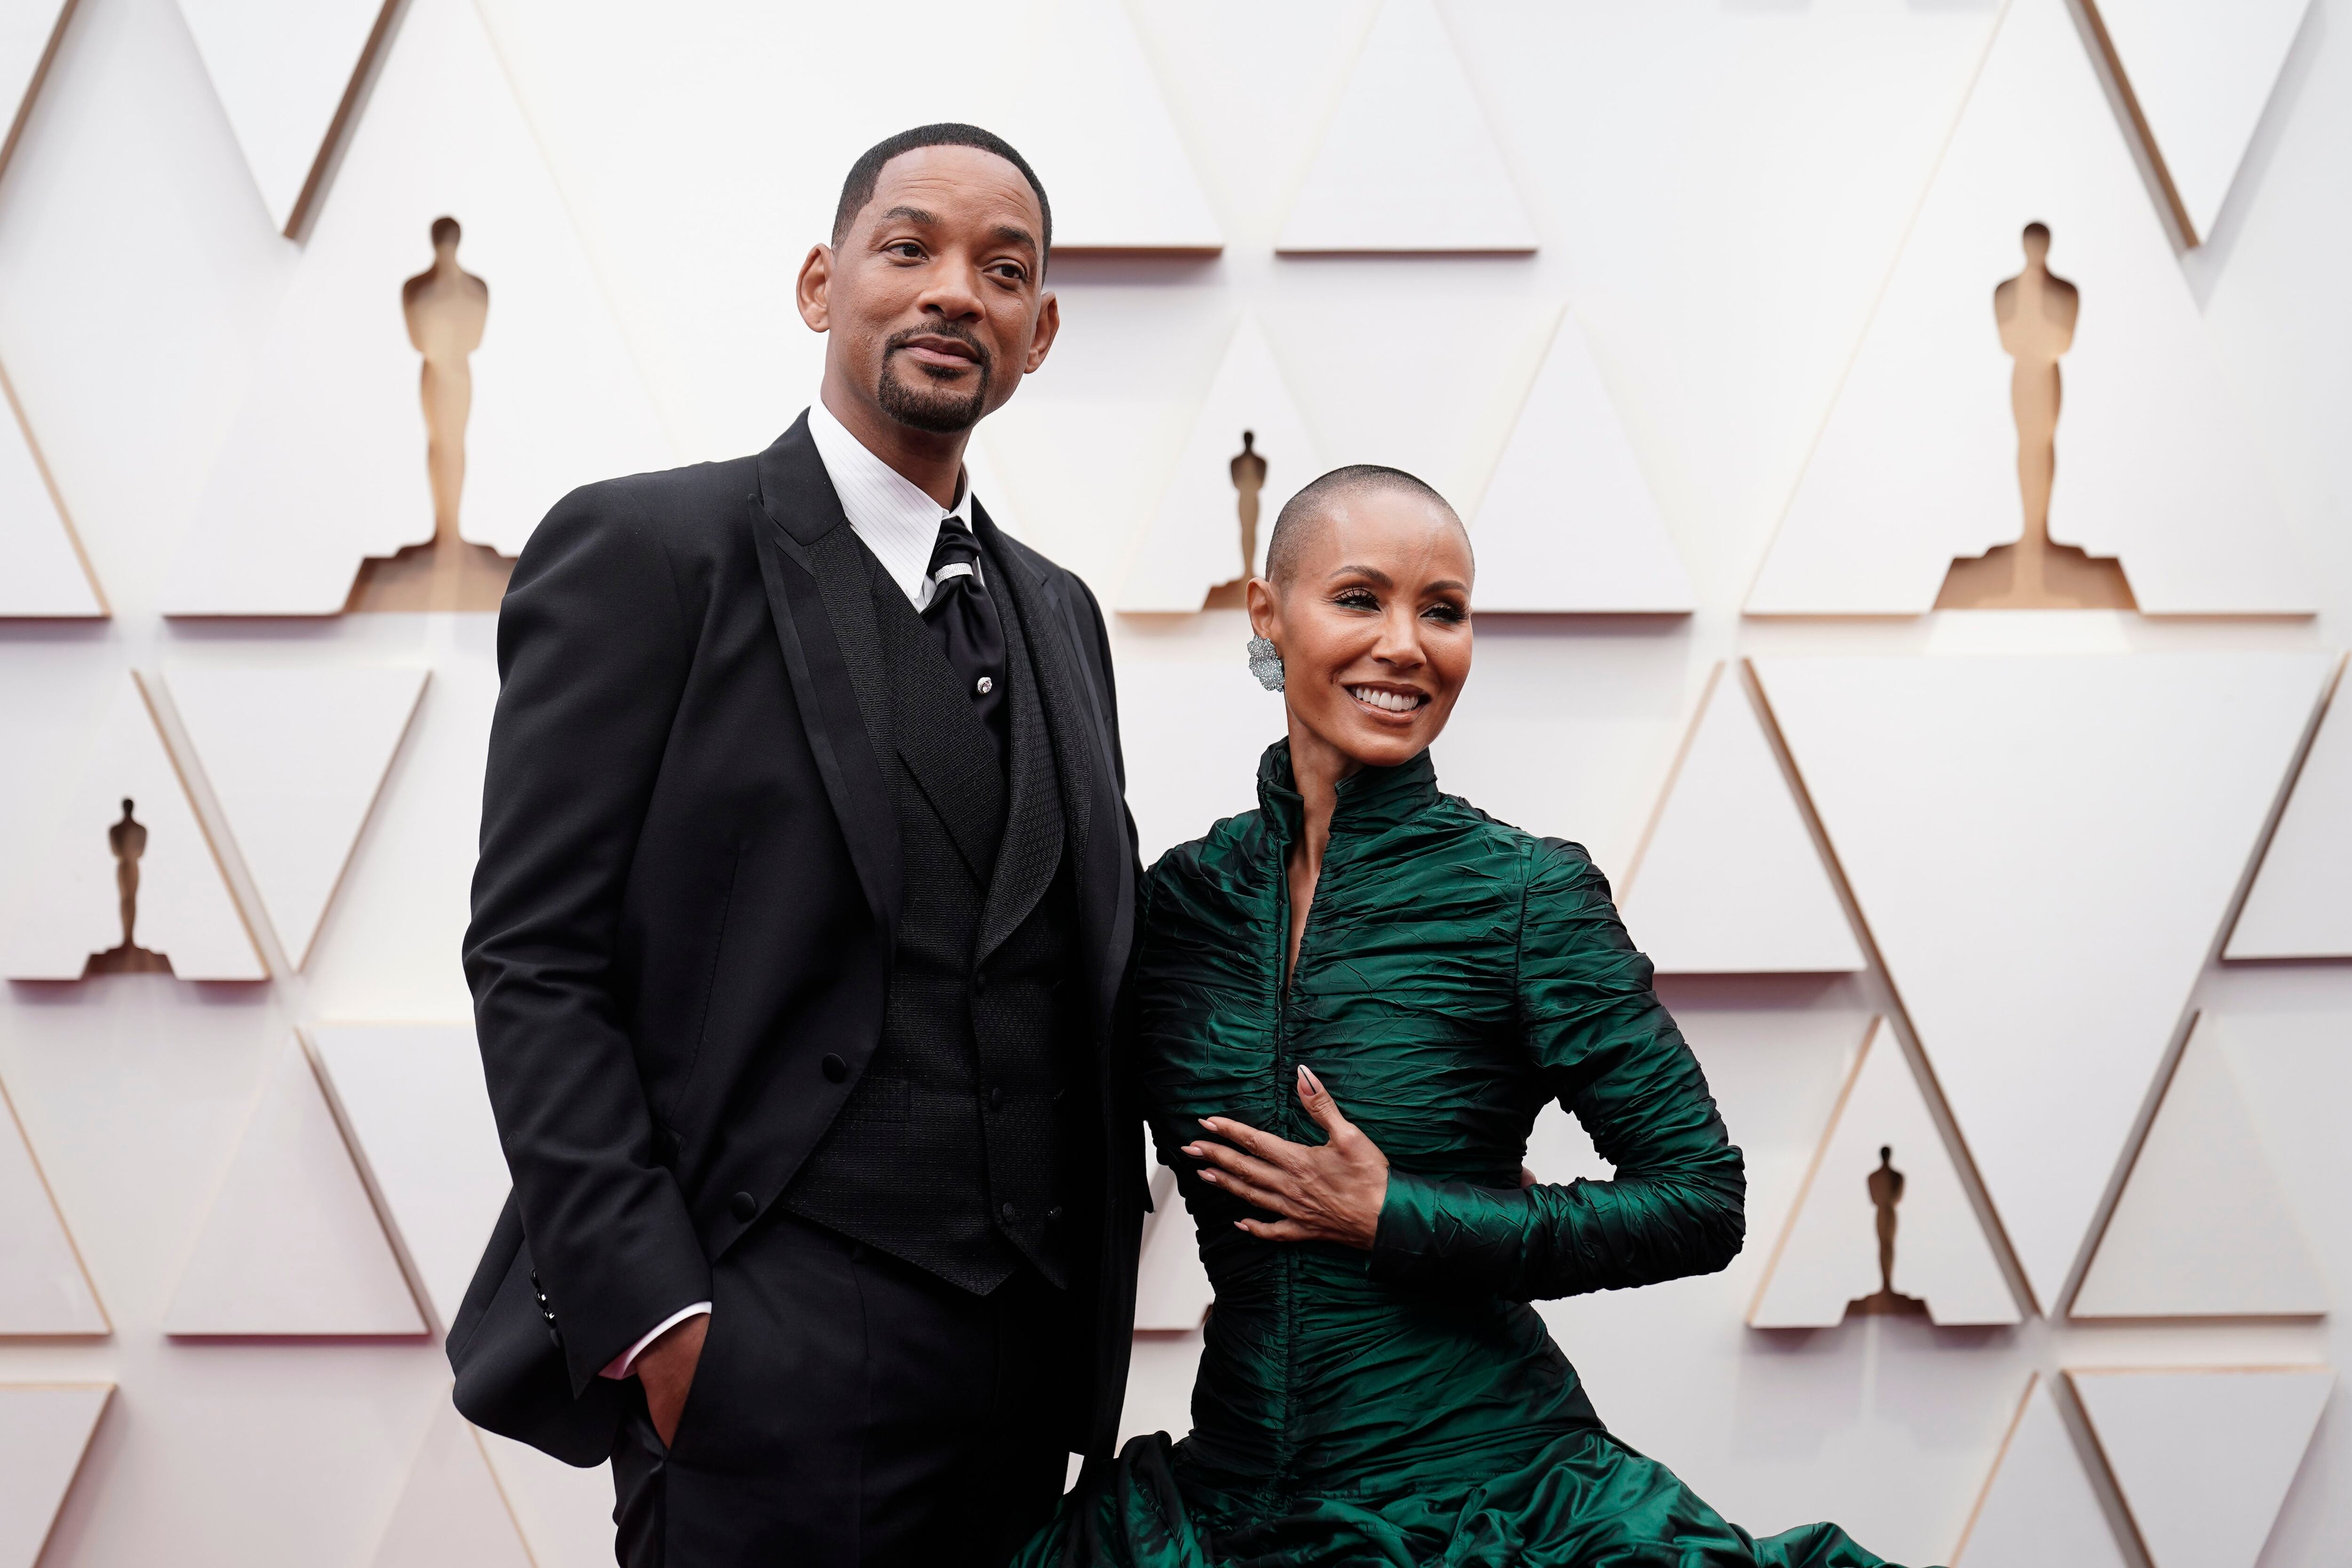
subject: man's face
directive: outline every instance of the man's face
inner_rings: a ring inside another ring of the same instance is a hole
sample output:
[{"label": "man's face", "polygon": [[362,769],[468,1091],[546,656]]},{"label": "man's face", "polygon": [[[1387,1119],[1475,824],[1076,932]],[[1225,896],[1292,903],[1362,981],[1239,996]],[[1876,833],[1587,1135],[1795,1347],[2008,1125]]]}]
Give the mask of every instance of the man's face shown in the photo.
[{"label": "man's face", "polygon": [[1016,167],[992,153],[968,147],[933,147],[903,153],[883,167],[873,197],[852,221],[838,247],[814,252],[800,277],[800,309],[811,327],[828,332],[828,379],[873,402],[887,417],[901,425],[940,434],[964,431],[1007,401],[1022,377],[1043,362],[1059,323],[1055,302],[1042,286],[1043,214],[1034,195]]}]

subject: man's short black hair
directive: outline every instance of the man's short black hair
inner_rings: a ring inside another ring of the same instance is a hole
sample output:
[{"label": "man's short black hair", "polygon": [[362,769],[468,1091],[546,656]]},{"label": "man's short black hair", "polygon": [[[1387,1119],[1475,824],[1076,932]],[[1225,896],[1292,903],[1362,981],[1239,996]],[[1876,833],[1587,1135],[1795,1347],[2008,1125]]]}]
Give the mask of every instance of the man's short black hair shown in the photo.
[{"label": "man's short black hair", "polygon": [[1050,202],[1036,174],[1021,153],[1003,139],[984,129],[962,122],[941,122],[909,129],[887,138],[868,149],[854,163],[845,181],[834,221],[831,242],[836,247],[843,242],[855,217],[873,198],[882,169],[894,158],[916,149],[940,146],[970,147],[996,155],[1014,166],[1025,179],[1038,202],[1042,218],[1040,271],[1051,250],[1053,222]]},{"label": "man's short black hair", "polygon": [[1457,512],[1440,492],[1419,478],[1401,469],[1376,464],[1355,464],[1330,470],[1303,487],[1282,507],[1268,543],[1265,576],[1278,587],[1285,588],[1295,574],[1305,532],[1310,523],[1320,519],[1333,500],[1360,494],[1382,491],[1402,493],[1427,502],[1461,525]]}]

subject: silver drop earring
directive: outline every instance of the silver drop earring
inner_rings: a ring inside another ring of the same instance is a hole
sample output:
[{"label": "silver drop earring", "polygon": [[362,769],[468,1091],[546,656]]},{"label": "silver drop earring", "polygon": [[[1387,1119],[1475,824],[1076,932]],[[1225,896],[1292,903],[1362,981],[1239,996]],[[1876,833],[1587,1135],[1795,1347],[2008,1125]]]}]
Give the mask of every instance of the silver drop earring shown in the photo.
[{"label": "silver drop earring", "polygon": [[1254,636],[1247,641],[1248,665],[1250,672],[1266,690],[1278,692],[1284,689],[1284,666],[1277,648],[1271,640],[1262,636]]}]

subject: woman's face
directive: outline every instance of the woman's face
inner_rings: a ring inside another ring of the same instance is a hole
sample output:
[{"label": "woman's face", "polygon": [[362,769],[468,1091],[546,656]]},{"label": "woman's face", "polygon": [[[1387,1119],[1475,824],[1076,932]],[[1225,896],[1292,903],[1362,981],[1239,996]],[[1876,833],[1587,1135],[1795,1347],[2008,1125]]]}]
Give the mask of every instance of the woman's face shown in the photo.
[{"label": "woman's face", "polygon": [[1465,531],[1450,512],[1423,498],[1391,489],[1366,489],[1337,498],[1320,524],[1301,539],[1294,573],[1283,587],[1254,579],[1247,595],[1254,628],[1276,643],[1284,662],[1284,695],[1293,723],[1360,765],[1383,767],[1404,763],[1430,745],[1444,728],[1470,668],[1472,560]]}]

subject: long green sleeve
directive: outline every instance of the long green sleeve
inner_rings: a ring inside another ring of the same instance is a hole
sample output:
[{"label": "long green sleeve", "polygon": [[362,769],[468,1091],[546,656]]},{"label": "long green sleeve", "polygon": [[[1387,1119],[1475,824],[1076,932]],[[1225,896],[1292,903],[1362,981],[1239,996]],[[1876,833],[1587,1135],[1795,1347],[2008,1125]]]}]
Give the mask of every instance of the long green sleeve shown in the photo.
[{"label": "long green sleeve", "polygon": [[1744,1173],[1696,1060],[1652,989],[1652,964],[1632,946],[1613,907],[1605,879],[1579,848],[1554,839],[1531,843],[1519,924],[1515,989],[1523,1040],[1548,1092],[1579,1118],[1601,1155],[1617,1168],[1614,1179],[1504,1190],[1427,1179],[1392,1169],[1370,1268],[1374,1278],[1399,1282],[1430,1281],[1525,1300],[1640,1285],[1719,1269],[1738,1253],[1744,1235]]}]

